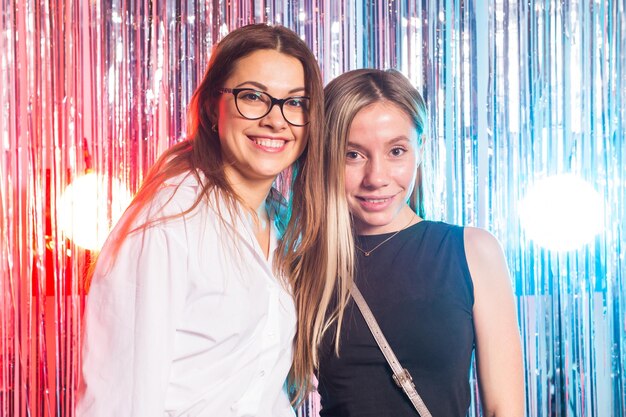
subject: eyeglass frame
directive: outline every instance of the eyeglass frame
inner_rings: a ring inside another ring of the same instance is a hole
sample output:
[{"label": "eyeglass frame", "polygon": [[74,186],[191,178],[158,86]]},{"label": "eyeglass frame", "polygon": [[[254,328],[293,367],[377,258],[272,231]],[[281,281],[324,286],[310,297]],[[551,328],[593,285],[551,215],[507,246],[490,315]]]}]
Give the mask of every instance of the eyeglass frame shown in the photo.
[{"label": "eyeglass frame", "polygon": [[[225,87],[216,90],[218,94],[233,94],[236,108],[241,116],[248,120],[258,120],[267,116],[272,110],[275,105],[278,105],[282,116],[287,123],[294,126],[301,127],[308,125],[310,120],[303,124],[295,124],[288,120],[284,113],[283,108],[284,103],[290,100],[297,99],[305,99],[310,100],[310,96],[292,96],[281,99],[278,99],[269,94],[269,93],[252,88],[237,88],[233,89]],[[258,92],[266,95],[271,99],[270,105],[266,113],[259,117],[251,118],[244,115],[239,108],[237,100],[237,97],[239,93],[248,90]]]}]

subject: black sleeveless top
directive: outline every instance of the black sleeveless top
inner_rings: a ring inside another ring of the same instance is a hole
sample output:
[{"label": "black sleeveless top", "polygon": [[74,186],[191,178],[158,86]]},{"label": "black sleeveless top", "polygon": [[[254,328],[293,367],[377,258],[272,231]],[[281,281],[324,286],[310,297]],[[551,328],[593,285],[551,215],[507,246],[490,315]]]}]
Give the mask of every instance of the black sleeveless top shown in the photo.
[{"label": "black sleeveless top", "polygon": [[[410,371],[418,392],[434,417],[466,417],[470,403],[469,369],[474,345],[474,334],[472,317],[473,287],[464,251],[463,228],[439,222],[422,221],[400,232],[366,257],[358,251],[356,282],[401,364]],[[417,413],[408,399],[392,380],[392,373],[356,305],[351,300],[346,310],[341,332],[339,358],[333,352],[334,329],[329,330],[321,345],[318,390],[321,396],[321,417],[416,417]],[[356,244],[365,250],[370,250],[392,234],[370,236],[358,236]]]}]

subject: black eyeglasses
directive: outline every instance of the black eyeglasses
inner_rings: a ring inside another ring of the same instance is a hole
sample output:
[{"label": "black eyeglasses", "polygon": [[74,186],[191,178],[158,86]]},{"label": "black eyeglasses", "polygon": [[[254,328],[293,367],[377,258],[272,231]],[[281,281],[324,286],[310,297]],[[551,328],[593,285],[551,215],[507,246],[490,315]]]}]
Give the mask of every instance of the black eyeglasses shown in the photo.
[{"label": "black eyeglasses", "polygon": [[235,98],[235,104],[238,111],[244,118],[251,120],[261,119],[271,112],[274,105],[278,105],[285,120],[290,124],[296,126],[306,126],[309,122],[309,97],[301,96],[288,97],[283,99],[277,99],[268,94],[268,93],[249,88],[229,89],[231,88],[222,88],[216,91],[221,94],[233,94]]}]

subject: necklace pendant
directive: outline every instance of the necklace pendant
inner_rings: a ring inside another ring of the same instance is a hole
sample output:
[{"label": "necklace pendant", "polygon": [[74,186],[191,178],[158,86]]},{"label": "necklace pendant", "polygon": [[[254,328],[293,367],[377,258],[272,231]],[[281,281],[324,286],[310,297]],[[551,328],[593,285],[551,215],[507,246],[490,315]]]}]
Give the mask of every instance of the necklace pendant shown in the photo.
[{"label": "necklace pendant", "polygon": [[414,219],[415,215],[413,215],[410,219],[408,223],[402,228],[398,230],[385,239],[369,251],[366,251],[355,244],[355,246],[359,251],[363,253],[365,257],[369,257],[371,253],[390,240],[400,233],[400,232],[408,227]]}]

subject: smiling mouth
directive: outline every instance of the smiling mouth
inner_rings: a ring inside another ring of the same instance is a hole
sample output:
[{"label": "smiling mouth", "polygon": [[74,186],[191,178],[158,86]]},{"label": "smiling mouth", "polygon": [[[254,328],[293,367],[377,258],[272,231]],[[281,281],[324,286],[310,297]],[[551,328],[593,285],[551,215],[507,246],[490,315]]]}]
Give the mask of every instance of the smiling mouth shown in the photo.
[{"label": "smiling mouth", "polygon": [[252,141],[257,145],[266,148],[278,149],[284,146],[287,140],[279,139],[257,138],[251,138]]},{"label": "smiling mouth", "polygon": [[374,198],[356,197],[358,198],[363,201],[364,201],[372,203],[382,203],[387,201],[392,198],[391,197],[379,198]]}]

